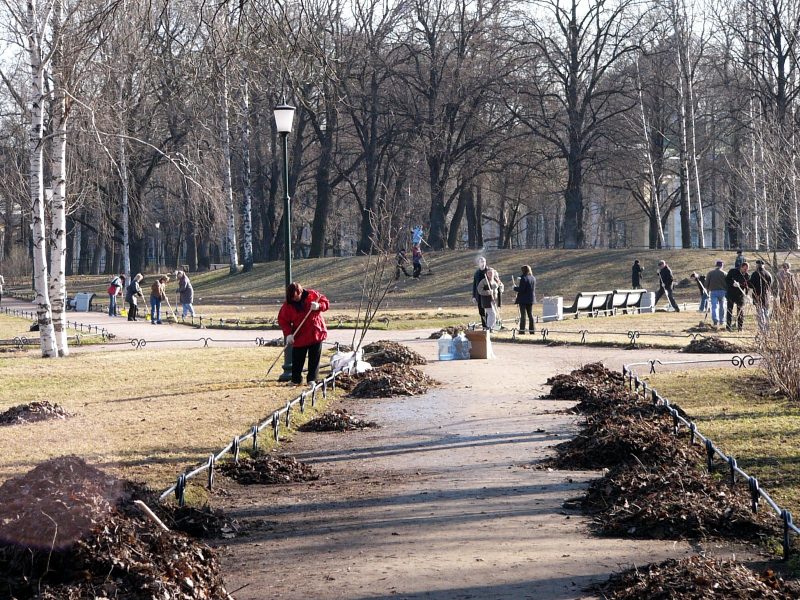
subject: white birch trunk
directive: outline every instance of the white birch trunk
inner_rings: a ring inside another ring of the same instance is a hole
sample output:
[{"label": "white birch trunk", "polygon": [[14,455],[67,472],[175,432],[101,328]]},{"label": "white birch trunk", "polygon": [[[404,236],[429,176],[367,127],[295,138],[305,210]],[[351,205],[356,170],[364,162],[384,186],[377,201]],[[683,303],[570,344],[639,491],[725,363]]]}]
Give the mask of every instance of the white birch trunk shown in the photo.
[{"label": "white birch trunk", "polygon": [[56,346],[49,296],[45,240],[45,216],[43,178],[43,139],[44,105],[43,89],[44,85],[44,67],[42,60],[41,36],[37,29],[37,6],[35,0],[27,0],[26,22],[26,33],[31,72],[29,151],[29,175],[32,213],[33,271],[41,351],[43,357],[56,357],[58,353]]},{"label": "white birch trunk", "polygon": [[243,201],[242,217],[243,221],[243,270],[247,272],[253,269],[253,238],[252,215],[252,192],[250,155],[249,146],[250,142],[249,111],[249,85],[246,70],[242,77],[241,103],[242,125],[241,137],[242,149],[242,165]]},{"label": "white birch trunk", "polygon": [[223,154],[223,189],[227,218],[227,227],[226,234],[228,247],[230,271],[234,275],[238,269],[238,252],[236,236],[235,210],[232,187],[231,152],[229,114],[229,93],[227,72],[223,72],[222,76],[221,111],[221,138]]},{"label": "white birch trunk", "polygon": [[769,221],[768,194],[767,188],[768,184],[768,176],[764,160],[764,129],[762,129],[762,134],[760,138],[759,149],[761,169],[761,192],[762,208],[764,212],[763,225],[764,234],[763,236],[764,242],[764,248],[769,250],[771,242],[771,225]]},{"label": "white birch trunk", "polygon": [[62,45],[61,40],[63,6],[61,0],[55,0],[53,4],[52,26],[54,42],[52,65],[53,98],[51,106],[53,136],[51,142],[51,180],[52,198],[50,208],[50,249],[49,288],[56,346],[59,356],[69,355],[66,322],[66,285],[65,278],[67,249],[66,244],[66,160],[67,126],[66,94],[64,86]]},{"label": "white birch trunk", "polygon": [[755,111],[755,100],[751,97],[750,104],[750,114],[753,130],[751,152],[751,178],[752,182],[753,212],[753,224],[754,248],[759,249],[760,231],[760,219],[758,197],[757,154],[756,128]]}]

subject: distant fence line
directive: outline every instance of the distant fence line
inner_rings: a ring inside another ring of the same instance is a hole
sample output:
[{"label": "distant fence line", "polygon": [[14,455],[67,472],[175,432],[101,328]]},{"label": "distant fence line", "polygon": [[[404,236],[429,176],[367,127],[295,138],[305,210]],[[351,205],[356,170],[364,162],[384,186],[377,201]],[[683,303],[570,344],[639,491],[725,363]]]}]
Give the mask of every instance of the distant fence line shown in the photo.
[{"label": "distant fence line", "polygon": [[709,359],[678,361],[651,360],[624,365],[622,369],[623,378],[627,380],[628,387],[637,394],[641,393],[643,399],[647,400],[649,396],[654,406],[661,407],[664,413],[672,416],[673,432],[677,437],[681,425],[687,427],[690,433],[689,444],[693,445],[697,437],[705,448],[708,471],[713,471],[715,455],[728,467],[731,487],[737,483],[737,475],[746,480],[750,495],[752,512],[757,513],[761,498],[767,503],[781,520],[783,526],[782,547],[784,560],[788,559],[791,553],[790,534],[800,534],[800,529],[793,523],[791,512],[780,507],[760,485],[757,478],[753,477],[738,467],[736,459],[719,449],[710,438],[700,433],[694,421],[690,421],[680,415],[678,405],[674,405],[666,398],[660,395],[655,388],[651,387],[636,374],[632,367],[641,366],[648,366],[650,375],[656,373],[656,365],[672,365],[717,362],[730,364],[741,369],[753,366],[762,357],[749,355],[735,355],[727,359]]}]

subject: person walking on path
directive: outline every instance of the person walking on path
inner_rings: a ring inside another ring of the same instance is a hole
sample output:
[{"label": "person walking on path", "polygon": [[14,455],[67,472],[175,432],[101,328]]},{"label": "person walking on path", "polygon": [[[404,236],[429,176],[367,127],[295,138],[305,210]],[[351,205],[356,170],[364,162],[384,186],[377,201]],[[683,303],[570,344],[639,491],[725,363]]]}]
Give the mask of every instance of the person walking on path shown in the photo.
[{"label": "person walking on path", "polygon": [[632,285],[632,289],[641,289],[641,276],[644,270],[640,264],[639,260],[635,258],[632,268],[631,277]]},{"label": "person walking on path", "polygon": [[725,263],[721,260],[717,260],[715,264],[715,268],[708,272],[706,276],[706,285],[711,301],[711,311],[712,321],[714,326],[721,326],[725,321],[725,303],[727,292],[727,287],[726,274],[723,269]]},{"label": "person walking on path", "polygon": [[739,269],[743,263],[747,262],[745,256],[744,258],[743,251],[739,248],[736,252],[736,256],[734,264],[734,269]]},{"label": "person walking on path", "polygon": [[151,287],[150,303],[151,309],[151,322],[153,325],[162,324],[161,315],[161,305],[162,301],[166,300],[166,292],[165,287],[169,279],[166,275],[162,275],[159,279],[154,282]]},{"label": "person walking on path", "polygon": [[187,275],[184,271],[180,270],[176,272],[178,286],[177,290],[178,294],[178,300],[182,307],[182,318],[186,318],[187,315],[194,317],[193,300],[193,287]]},{"label": "person walking on path", "polygon": [[760,258],[756,262],[756,269],[750,276],[750,285],[753,295],[753,303],[756,310],[756,318],[759,328],[762,330],[766,329],[768,324],[772,290],[773,279],[771,274],[764,267],[764,263]]},{"label": "person walking on path", "polygon": [[478,294],[486,315],[486,329],[492,330],[499,319],[499,309],[502,303],[501,299],[504,286],[500,280],[498,272],[491,268],[487,268],[485,275],[477,285]]},{"label": "person walking on path", "polygon": [[536,300],[535,292],[536,280],[529,265],[525,265],[521,267],[521,275],[518,286],[515,282],[512,275],[512,282],[513,290],[518,292],[514,303],[518,305],[520,314],[519,329],[520,334],[526,333],[526,315],[528,323],[528,333],[534,334],[534,323],[532,313],[532,307]]},{"label": "person walking on path", "polygon": [[3,288],[5,284],[4,278],[1,274],[0,276],[0,303],[2,303],[3,289]]},{"label": "person walking on path", "polygon": [[666,294],[669,302],[675,312],[680,312],[679,306],[675,300],[673,293],[674,280],[672,271],[665,261],[661,260],[658,264],[659,270],[659,289],[656,294],[655,298],[654,307],[659,302],[660,298]]},{"label": "person walking on path", "polygon": [[292,383],[301,384],[303,366],[308,355],[307,383],[311,383],[317,380],[323,342],[327,337],[326,323],[321,313],[328,311],[330,301],[322,294],[312,289],[304,289],[299,283],[293,282],[286,288],[286,300],[278,313],[278,323],[284,334],[287,345],[292,345]]},{"label": "person walking on path", "polygon": [[694,272],[689,276],[696,284],[700,293],[700,299],[698,312],[702,312],[705,313],[708,307],[709,294],[706,288],[706,276],[695,272]]},{"label": "person walking on path", "polygon": [[411,277],[411,273],[408,272],[407,267],[409,263],[406,253],[405,249],[400,249],[396,256],[395,281],[399,281],[401,272],[407,277]]},{"label": "person walking on path", "polygon": [[422,263],[423,257],[420,245],[419,244],[415,244],[412,249],[413,278],[419,278],[422,271]]},{"label": "person walking on path", "polygon": [[727,331],[732,331],[732,321],[733,305],[737,306],[737,327],[738,331],[742,331],[744,322],[744,309],[747,291],[750,287],[749,266],[748,262],[743,262],[739,268],[733,268],[729,270],[726,276],[727,288],[727,304],[726,327]]},{"label": "person walking on path", "polygon": [[125,287],[126,278],[124,274],[120,274],[112,279],[107,290],[109,297],[109,302],[108,315],[113,317],[117,316],[117,304],[116,299],[118,295],[121,295]]},{"label": "person walking on path", "polygon": [[131,282],[127,287],[125,300],[129,303],[128,317],[128,321],[137,321],[138,307],[138,300],[140,299],[145,300],[139,283],[143,278],[143,274],[139,273],[133,277]]}]

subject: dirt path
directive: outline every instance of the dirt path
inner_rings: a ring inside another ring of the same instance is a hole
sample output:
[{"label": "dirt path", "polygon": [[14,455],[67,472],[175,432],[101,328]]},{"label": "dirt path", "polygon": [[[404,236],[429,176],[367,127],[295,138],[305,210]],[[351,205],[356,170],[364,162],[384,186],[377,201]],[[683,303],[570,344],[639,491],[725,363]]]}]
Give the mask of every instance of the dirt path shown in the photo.
[{"label": "dirt path", "polygon": [[[285,598],[356,599],[407,598],[411,599],[514,598],[560,599],[589,597],[582,588],[622,567],[690,553],[687,543],[616,540],[589,536],[587,519],[561,508],[565,499],[579,495],[592,475],[531,469],[530,464],[575,432],[574,418],[557,411],[569,404],[539,399],[547,377],[597,359],[615,368],[638,357],[654,358],[651,351],[505,345],[496,345],[497,361],[434,362],[423,369],[445,385],[423,397],[343,401],[346,408],[360,417],[379,422],[383,428],[342,434],[303,433],[281,449],[314,466],[322,475],[318,482],[274,487],[236,487],[234,494],[216,499],[243,526],[243,534],[226,544],[223,561],[228,587],[238,599]],[[426,339],[409,345],[433,359],[434,343]]]}]

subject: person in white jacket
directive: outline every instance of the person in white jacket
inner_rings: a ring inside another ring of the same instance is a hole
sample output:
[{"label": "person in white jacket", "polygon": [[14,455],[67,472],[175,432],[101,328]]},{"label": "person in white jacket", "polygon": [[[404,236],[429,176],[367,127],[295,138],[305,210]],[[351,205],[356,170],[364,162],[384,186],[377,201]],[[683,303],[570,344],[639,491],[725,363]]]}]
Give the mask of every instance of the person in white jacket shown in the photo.
[{"label": "person in white jacket", "polygon": [[492,330],[497,322],[499,317],[499,309],[501,305],[501,295],[504,290],[504,286],[497,272],[492,268],[487,268],[484,277],[478,282],[477,287],[478,296],[486,315],[486,329]]}]

